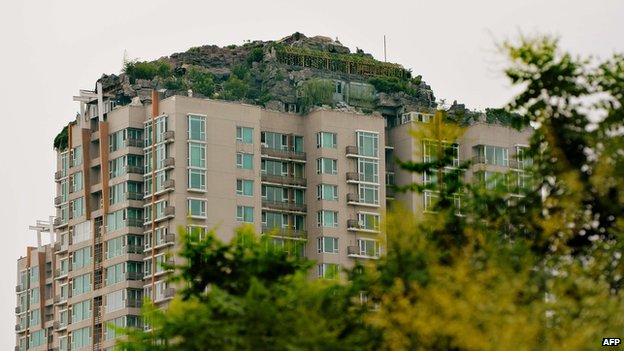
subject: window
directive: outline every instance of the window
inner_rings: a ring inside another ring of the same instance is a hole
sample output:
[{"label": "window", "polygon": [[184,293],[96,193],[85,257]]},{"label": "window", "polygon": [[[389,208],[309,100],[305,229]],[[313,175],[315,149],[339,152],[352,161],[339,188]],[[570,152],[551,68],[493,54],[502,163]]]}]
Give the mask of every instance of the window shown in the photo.
[{"label": "window", "polygon": [[439,194],[436,192],[426,191],[423,193],[424,205],[424,211],[426,212],[430,212],[434,211],[435,206],[439,198]]},{"label": "window", "polygon": [[188,199],[188,205],[187,211],[188,209],[188,214],[192,217],[198,217],[205,218],[206,216],[206,202],[205,200],[195,199]]},{"label": "window", "polygon": [[66,177],[68,172],[68,152],[65,152],[61,154],[61,165],[60,167],[61,177]]},{"label": "window", "polygon": [[378,140],[379,136],[378,133],[370,132],[358,131],[357,134],[358,147],[358,151],[359,155],[373,157],[378,157]]},{"label": "window", "polygon": [[325,132],[320,132],[318,133],[317,134],[317,148],[334,148],[334,150],[337,146],[337,136],[335,133]]},{"label": "window", "polygon": [[266,228],[284,228],[288,227],[289,223],[288,216],[287,214],[271,212],[262,212],[262,226]]},{"label": "window", "polygon": [[105,295],[105,306],[104,306],[106,314],[122,309],[125,305],[124,300],[125,290],[118,290]]},{"label": "window", "polygon": [[113,339],[124,334],[118,334],[118,329],[129,327],[141,327],[140,318],[141,317],[130,315],[126,316],[122,316],[105,322],[107,324],[104,336],[104,340],[111,340]]},{"label": "window", "polygon": [[319,237],[317,241],[318,243],[318,252],[321,253],[339,253],[338,240],[338,238],[328,237]]},{"label": "window", "polygon": [[237,179],[236,182],[236,194],[239,195],[249,196],[253,196],[253,180]]},{"label": "window", "polygon": [[85,267],[89,267],[91,264],[91,247],[85,247],[85,248],[77,250],[72,253],[72,270],[77,270]]},{"label": "window", "polygon": [[378,214],[372,213],[358,213],[358,224],[360,229],[364,230],[375,231],[379,231],[379,225],[380,217]]},{"label": "window", "polygon": [[76,323],[81,321],[90,319],[91,315],[91,300],[84,300],[84,301],[73,303],[70,308],[71,312],[71,319],[72,323]]},{"label": "window", "polygon": [[91,221],[86,221],[81,223],[74,226],[74,230],[72,232],[72,244],[76,244],[85,241],[89,240],[92,238],[92,234]]},{"label": "window", "polygon": [[249,223],[253,223],[254,221],[254,209],[253,207],[241,206],[237,206],[237,221],[240,222]]},{"label": "window", "polygon": [[372,183],[379,184],[379,165],[378,160],[374,159],[358,158],[358,167],[359,181]]},{"label": "window", "polygon": [[[167,216],[172,216],[172,213],[166,214],[165,210],[166,210],[168,206],[168,202],[165,200],[161,200],[155,203],[155,219],[158,220],[165,218]],[[152,221],[152,206],[148,204],[144,206],[144,215],[143,222],[146,223]]]},{"label": "window", "polygon": [[337,174],[337,160],[335,159],[323,158],[318,158],[317,161],[317,174]]},{"label": "window", "polygon": [[[155,146],[155,161],[156,171],[163,169],[165,166],[165,160],[168,154],[167,145],[165,144],[160,144]],[[133,164],[140,165],[139,161],[142,160],[144,165],[144,174],[147,175],[152,172],[152,152],[151,148],[147,148],[143,151],[145,156],[142,159],[138,158],[132,158],[136,161],[132,161]],[[128,163],[131,163],[130,155],[128,155]],[[124,157],[119,158],[123,159]]]},{"label": "window", "polygon": [[71,153],[70,166],[74,167],[82,164],[82,146],[77,146],[71,150]]},{"label": "window", "polygon": [[328,279],[332,280],[337,279],[338,275],[339,268],[338,264],[324,263],[318,265],[318,277],[321,278]]},{"label": "window", "polygon": [[380,247],[379,242],[375,240],[359,239],[357,240],[358,244],[359,254],[360,256],[375,257],[379,257],[380,253]]},{"label": "window", "polygon": [[[154,133],[156,137],[155,144],[162,143],[165,139],[165,133],[167,130],[167,116],[163,116],[155,117],[155,129]],[[147,147],[152,145],[152,125],[151,120],[144,123],[144,146]]]},{"label": "window", "polygon": [[105,258],[108,259],[122,255],[123,251],[122,250],[124,237],[117,237],[117,238],[106,241],[106,253]]},{"label": "window", "polygon": [[202,143],[190,142],[188,144],[188,166],[191,167],[206,168],[206,145]]},{"label": "window", "polygon": [[377,205],[379,204],[379,189],[378,185],[358,184],[359,202],[368,204]]},{"label": "window", "polygon": [[206,191],[206,171],[204,170],[192,169],[188,169],[188,190],[195,190]]},{"label": "window", "polygon": [[76,219],[81,217],[85,215],[84,199],[85,198],[81,197],[70,202],[71,213],[71,217],[72,219]]},{"label": "window", "polygon": [[[423,161],[431,163],[437,162],[439,154],[438,147],[438,141],[434,140],[425,140],[423,143]],[[449,156],[451,160],[450,164],[444,164],[445,167],[459,167],[459,145],[455,143],[442,142],[443,151],[448,158]]]},{"label": "window", "polygon": [[206,117],[202,116],[194,115],[188,115],[188,140],[192,140],[205,141],[206,139]]},{"label": "window", "polygon": [[143,147],[143,130],[139,129],[132,128],[128,128],[123,130],[112,133],[109,137],[109,151],[113,152],[127,146],[136,147]]},{"label": "window", "polygon": [[[174,234],[168,234],[168,227],[157,227],[155,230],[155,237],[156,247],[160,247],[161,245],[171,243],[171,244],[175,243]],[[149,231],[144,234],[145,249],[149,249],[153,246],[151,244],[152,242],[152,233],[153,232]]]},{"label": "window", "polygon": [[35,305],[40,303],[40,289],[38,288],[31,288],[29,294],[29,301],[30,305]]},{"label": "window", "polygon": [[288,135],[270,132],[261,132],[261,143],[265,145],[268,148],[280,150],[288,150]]},{"label": "window", "polygon": [[337,201],[338,199],[338,187],[337,185],[325,184],[319,184],[317,187],[317,199],[320,200],[326,200]]},{"label": "window", "polygon": [[253,154],[245,153],[237,153],[236,156],[236,160],[237,168],[242,169],[253,169]]},{"label": "window", "polygon": [[516,148],[516,156],[517,168],[520,169],[527,169],[532,167],[533,163],[532,157],[531,157],[529,148],[525,146],[518,146],[518,145],[514,148]]},{"label": "window", "polygon": [[60,183],[60,192],[59,196],[61,197],[61,203],[66,203],[68,200],[69,187],[68,186],[68,181],[67,179],[63,179]]},{"label": "window", "polygon": [[91,275],[92,274],[88,273],[83,275],[78,276],[73,279],[72,290],[72,297],[74,297],[83,294],[83,293],[91,291]]},{"label": "window", "polygon": [[477,180],[479,186],[488,190],[492,190],[502,188],[501,190],[507,190],[507,175],[497,172],[484,171],[474,172],[474,174]]},{"label": "window", "polygon": [[83,189],[83,175],[82,171],[81,171],[73,173],[70,177],[71,181],[70,180],[71,187],[70,192],[75,192],[79,191]]},{"label": "window", "polygon": [[288,190],[289,189],[275,186],[262,185],[261,189],[262,195],[262,199],[267,201],[274,202],[287,202],[289,197],[288,194]]},{"label": "window", "polygon": [[339,212],[322,210],[317,212],[317,225],[320,227],[337,227],[338,225],[338,213]]},{"label": "window", "polygon": [[236,139],[238,142],[247,143],[253,143],[253,128],[243,127],[237,127],[236,130]]},{"label": "window", "polygon": [[[35,266],[30,269],[30,283],[31,285],[39,281],[39,267],[37,266]],[[22,286],[25,287],[25,286],[26,285]]]},{"label": "window", "polygon": [[286,176],[288,173],[288,163],[286,162],[270,160],[261,160],[261,173],[264,174],[282,176]]},{"label": "window", "polygon": [[34,331],[30,333],[29,338],[29,349],[33,349],[46,343],[46,331],[47,330],[43,329],[42,330]]},{"label": "window", "polygon": [[40,309],[34,309],[29,312],[29,325],[34,326],[32,325],[40,324],[41,322],[41,320]]},{"label": "window", "polygon": [[72,331],[71,336],[71,350],[77,350],[82,348],[86,348],[91,346],[91,327],[86,327]]},{"label": "window", "polygon": [[486,145],[477,145],[473,147],[473,156],[477,163],[482,163],[506,167],[508,166],[508,148]]}]

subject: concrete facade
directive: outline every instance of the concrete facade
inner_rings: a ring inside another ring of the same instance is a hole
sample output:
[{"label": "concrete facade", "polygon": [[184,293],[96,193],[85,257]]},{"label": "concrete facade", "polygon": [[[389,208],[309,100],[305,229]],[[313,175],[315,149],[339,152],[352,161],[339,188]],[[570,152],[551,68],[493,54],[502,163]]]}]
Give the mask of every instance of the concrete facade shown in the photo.
[{"label": "concrete facade", "polygon": [[[68,148],[57,154],[55,244],[28,250],[28,257],[18,260],[18,280],[39,268],[39,289],[45,280],[46,299],[38,302],[45,311],[34,326],[21,318],[32,312],[35,305],[24,300],[35,285],[19,285],[15,350],[111,350],[116,336],[107,324],[141,326],[139,315],[142,298],[147,297],[164,307],[175,294],[175,288],[164,281],[169,272],[162,268],[161,263],[175,263],[176,258],[166,258],[167,253],[175,254],[179,227],[215,228],[220,239],[229,240],[239,225],[251,224],[257,233],[271,236],[273,244],[318,262],[310,277],[336,279],[340,265],[347,267],[360,259],[377,259],[382,252],[379,224],[388,203],[396,199],[415,212],[427,212],[425,196],[418,194],[394,194],[390,184],[402,185],[423,181],[422,176],[398,170],[393,158],[422,160],[423,142],[410,136],[408,130],[425,126],[426,122],[408,121],[387,129],[384,117],[319,109],[304,116],[267,110],[251,105],[173,95],[155,104],[114,107],[105,101],[100,115],[94,101],[85,104],[86,113],[75,123],[70,124]],[[507,163],[500,165],[477,161],[466,177],[471,180],[475,171],[507,172],[517,148],[527,144],[530,131],[517,132],[499,125],[474,124],[457,142],[458,158],[462,161],[478,156],[480,144],[508,150]],[[27,340],[39,330],[44,330],[46,341],[41,347]]]}]

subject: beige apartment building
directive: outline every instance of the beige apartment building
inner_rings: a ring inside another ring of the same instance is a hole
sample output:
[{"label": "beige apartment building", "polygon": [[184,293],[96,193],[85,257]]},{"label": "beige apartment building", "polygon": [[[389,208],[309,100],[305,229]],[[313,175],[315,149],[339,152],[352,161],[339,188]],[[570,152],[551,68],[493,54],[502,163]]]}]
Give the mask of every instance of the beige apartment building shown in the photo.
[{"label": "beige apartment building", "polygon": [[[430,124],[432,114],[410,112],[401,114],[392,121],[381,115],[318,109],[304,115],[272,111],[251,105],[177,95],[160,100],[157,93],[145,105],[137,100],[123,107],[85,90],[79,98],[83,114],[69,125],[67,148],[57,152],[57,196],[54,200],[57,211],[53,224],[53,244],[28,249],[27,256],[18,260],[16,350],[111,350],[117,334],[107,324],[142,327],[139,311],[144,297],[164,306],[175,294],[175,287],[168,284],[163,263],[175,263],[175,250],[180,228],[207,230],[215,228],[220,239],[229,240],[238,226],[248,224],[264,235],[270,235],[273,245],[317,261],[310,278],[336,279],[341,266],[351,266],[355,260],[377,259],[383,252],[379,224],[388,202],[396,199],[414,212],[427,213],[436,199],[435,190],[420,194],[395,194],[389,185],[431,181],[431,177],[400,171],[393,158],[423,160],[433,156],[428,140],[415,140],[407,131]],[[529,181],[523,166],[529,161],[521,157],[531,131],[518,132],[501,125],[475,123],[457,141],[444,144],[456,151],[457,165],[466,160],[474,160],[466,178],[494,179],[497,173],[515,172],[524,176],[513,178]]]}]

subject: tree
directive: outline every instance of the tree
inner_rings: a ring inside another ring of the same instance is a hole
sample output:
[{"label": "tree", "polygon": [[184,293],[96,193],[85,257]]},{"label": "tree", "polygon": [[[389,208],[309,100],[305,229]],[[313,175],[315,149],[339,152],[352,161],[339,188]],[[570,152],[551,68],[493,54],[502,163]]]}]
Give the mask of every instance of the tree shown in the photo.
[{"label": "tree", "polygon": [[129,329],[128,339],[119,343],[119,347],[129,350],[335,350],[360,350],[359,345],[366,345],[373,335],[358,316],[366,311],[364,307],[353,302],[360,292],[352,290],[351,286],[323,280],[307,280],[307,273],[312,263],[303,258],[289,254],[281,248],[273,247],[269,238],[258,238],[249,227],[242,227],[236,234],[230,243],[226,244],[217,239],[213,231],[201,239],[198,232],[186,234],[181,227],[183,245],[179,254],[188,263],[177,267],[179,273],[173,278],[184,286],[179,296],[172,301],[168,309],[164,311],[148,305],[144,310],[144,316],[154,331],[146,333],[136,329]]},{"label": "tree", "polygon": [[[387,219],[388,255],[368,270],[371,297],[380,305],[379,312],[367,315],[367,321],[383,333],[382,350],[520,350],[563,349],[580,350],[596,348],[606,335],[617,334],[624,326],[622,295],[622,228],[624,171],[622,162],[624,109],[624,58],[617,55],[603,63],[575,58],[558,50],[556,40],[548,38],[525,38],[518,44],[505,43],[502,47],[512,60],[512,66],[505,71],[512,81],[525,89],[508,107],[518,126],[532,124],[536,128],[530,144],[536,187],[514,206],[508,207],[504,192],[487,190],[463,184],[469,211],[458,219],[449,201],[439,201],[436,213],[420,221],[410,220],[414,215],[398,212]],[[401,166],[412,171],[423,172],[436,165],[405,162]]]}]

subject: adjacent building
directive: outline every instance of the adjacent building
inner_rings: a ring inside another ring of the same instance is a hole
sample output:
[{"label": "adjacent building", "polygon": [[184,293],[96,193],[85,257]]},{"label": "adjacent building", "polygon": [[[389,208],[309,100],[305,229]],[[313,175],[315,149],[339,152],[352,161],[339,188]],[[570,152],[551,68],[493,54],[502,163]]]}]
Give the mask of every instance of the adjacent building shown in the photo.
[{"label": "adjacent building", "polygon": [[[94,92],[82,91],[78,98],[83,113],[67,127],[67,144],[57,150],[56,195],[54,201],[57,211],[53,224],[54,243],[28,249],[27,256],[18,260],[16,350],[112,350],[116,333],[107,325],[141,326],[140,309],[144,297],[164,306],[175,294],[175,288],[166,281],[165,263],[174,263],[179,228],[204,231],[216,228],[218,236],[227,241],[239,225],[250,224],[259,233],[270,236],[272,244],[318,262],[311,278],[336,279],[340,266],[350,266],[355,260],[376,259],[383,253],[379,224],[388,203],[395,199],[418,214],[430,211],[437,195],[434,189],[421,194],[395,194],[390,185],[435,181],[432,175],[418,175],[398,170],[394,158],[424,160],[435,156],[433,140],[413,138],[407,131],[424,127],[432,120],[432,113],[409,112],[391,116],[318,109],[304,115],[273,111],[251,105],[177,95],[160,100],[157,92],[144,104],[137,99],[126,106],[116,106],[113,100]],[[474,161],[465,177],[486,180],[511,170],[523,176],[513,178],[515,182],[530,181],[522,154],[531,131],[518,132],[501,125],[474,123],[458,141],[443,144],[452,149],[457,160],[450,169],[469,159]]]}]

